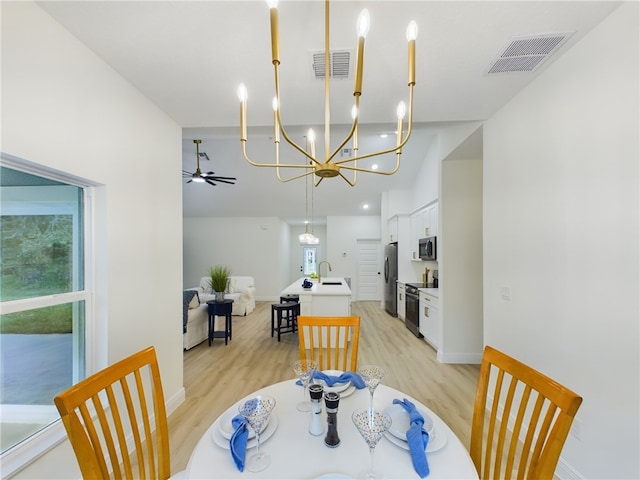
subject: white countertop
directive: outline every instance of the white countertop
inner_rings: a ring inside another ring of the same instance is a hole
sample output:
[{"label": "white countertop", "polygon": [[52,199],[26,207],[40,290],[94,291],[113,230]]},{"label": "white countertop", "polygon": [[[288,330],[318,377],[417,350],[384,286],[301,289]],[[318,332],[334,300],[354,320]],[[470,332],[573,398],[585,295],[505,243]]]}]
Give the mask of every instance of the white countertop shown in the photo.
[{"label": "white countertop", "polygon": [[439,298],[439,289],[437,288],[418,288],[419,291]]},{"label": "white countertop", "polygon": [[[418,288],[419,292],[422,292],[433,296],[439,298],[439,288],[435,288],[430,287],[426,288]],[[406,282],[398,280],[397,283],[401,283],[405,285],[411,283],[413,284],[420,283],[422,283],[418,281],[412,282]]]},{"label": "white countertop", "polygon": [[[350,296],[352,293],[344,278],[332,277],[322,277],[319,282],[314,281],[313,286],[309,289],[302,289],[302,283],[306,277],[301,277],[283,290],[280,294],[285,295],[289,294],[306,295],[315,295],[338,296]],[[340,282],[340,285],[326,285],[325,282]]]}]

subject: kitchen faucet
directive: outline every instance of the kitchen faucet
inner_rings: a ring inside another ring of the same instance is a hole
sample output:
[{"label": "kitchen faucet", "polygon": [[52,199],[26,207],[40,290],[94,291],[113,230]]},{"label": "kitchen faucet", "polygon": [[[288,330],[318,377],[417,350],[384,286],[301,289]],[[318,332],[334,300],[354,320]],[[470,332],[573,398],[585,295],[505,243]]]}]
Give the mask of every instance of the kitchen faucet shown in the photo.
[{"label": "kitchen faucet", "polygon": [[320,272],[321,268],[320,268],[323,263],[326,263],[328,266],[328,270],[329,272],[333,270],[332,269],[330,263],[327,261],[320,261],[318,265],[318,283],[321,284],[321,277]]}]

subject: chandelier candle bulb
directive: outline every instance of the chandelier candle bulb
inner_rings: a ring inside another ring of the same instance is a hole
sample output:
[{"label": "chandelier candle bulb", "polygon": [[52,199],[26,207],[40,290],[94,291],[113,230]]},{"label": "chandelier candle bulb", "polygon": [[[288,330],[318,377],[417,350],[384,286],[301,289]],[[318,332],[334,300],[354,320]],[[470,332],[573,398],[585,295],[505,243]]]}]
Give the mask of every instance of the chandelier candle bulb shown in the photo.
[{"label": "chandelier candle bulb", "polygon": [[410,86],[415,85],[415,42],[417,37],[418,29],[417,25],[415,21],[411,21],[408,25],[406,35],[408,43],[408,85]]},{"label": "chandelier candle bulb", "polygon": [[356,58],[356,71],[354,89],[354,96],[361,96],[362,86],[364,51],[364,46],[365,38],[368,32],[370,23],[369,11],[365,8],[361,13],[358,19],[357,26],[358,42]]},{"label": "chandelier candle bulb", "polygon": [[240,102],[240,121],[241,137],[241,141],[247,141],[246,116],[246,111],[247,91],[246,87],[242,82],[238,88],[238,95]]},{"label": "chandelier candle bulb", "polygon": [[272,57],[272,64],[279,64],[279,38],[278,15],[278,9],[277,11],[278,4],[278,0],[267,0],[268,5],[270,9],[270,19],[271,35]]}]

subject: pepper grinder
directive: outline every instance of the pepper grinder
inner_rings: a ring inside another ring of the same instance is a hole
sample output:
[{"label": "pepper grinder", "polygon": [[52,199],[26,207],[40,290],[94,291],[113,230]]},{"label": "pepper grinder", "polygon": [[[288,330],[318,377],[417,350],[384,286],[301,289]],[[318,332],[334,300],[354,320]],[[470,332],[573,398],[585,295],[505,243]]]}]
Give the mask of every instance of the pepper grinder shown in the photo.
[{"label": "pepper grinder", "polygon": [[323,386],[318,384],[309,385],[309,389],[311,400],[311,420],[309,428],[309,433],[316,436],[321,436],[324,432],[324,428],[322,424],[322,417],[321,419],[322,409],[321,400],[323,396]]},{"label": "pepper grinder", "polygon": [[337,415],[340,396],[337,392],[326,392],[324,396],[327,414],[327,434],[325,438],[325,445],[332,448],[337,447],[340,443],[340,439],[337,430]]}]

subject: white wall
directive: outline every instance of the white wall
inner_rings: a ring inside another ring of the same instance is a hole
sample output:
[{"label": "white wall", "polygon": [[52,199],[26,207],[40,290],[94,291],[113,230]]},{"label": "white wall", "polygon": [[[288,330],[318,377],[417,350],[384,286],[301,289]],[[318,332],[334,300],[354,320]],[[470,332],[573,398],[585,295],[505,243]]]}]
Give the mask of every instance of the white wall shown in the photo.
[{"label": "white wall", "polygon": [[228,266],[231,270],[232,275],[254,276],[257,300],[270,300],[277,299],[281,290],[289,284],[290,258],[290,236],[288,226],[278,217],[216,217],[214,218],[184,218],[183,240],[184,244],[184,275],[183,282],[184,288],[197,286],[201,277],[207,275],[210,267],[218,264]]},{"label": "white wall", "polygon": [[440,174],[440,163],[456,148],[475,131],[476,131],[481,124],[480,122],[456,122],[443,125],[438,131],[436,138],[433,143],[429,148],[421,168],[416,177],[412,192],[410,196],[411,202],[407,210],[400,213],[410,213],[437,200],[441,187],[439,184]]},{"label": "white wall", "polygon": [[442,187],[439,203],[439,217],[441,225],[438,236],[438,266],[443,273],[440,277],[440,308],[442,317],[446,319],[443,323],[442,345],[438,352],[438,359],[446,363],[480,363],[483,346],[482,289],[483,268],[482,253],[482,158],[457,159],[447,158],[441,164],[441,181]]},{"label": "white wall", "polygon": [[[101,351],[102,367],[150,345],[157,347],[165,397],[175,407],[185,396],[182,388],[181,279],[182,272],[181,144],[181,129],[134,88],[32,2],[2,2],[2,152],[100,184],[96,192],[96,252],[97,256],[95,310],[102,335],[94,340]],[[80,476],[74,457],[66,441],[18,474],[18,478],[67,478]],[[154,171],[153,182],[140,182],[139,177]],[[146,301],[140,301],[142,291]]]},{"label": "white wall", "polygon": [[[564,448],[561,478],[573,473],[583,478],[639,478],[639,305],[639,138],[639,65],[638,2],[627,2],[615,11],[486,123],[484,145],[484,341],[528,363],[579,393],[585,399],[577,415],[581,439],[570,436]],[[511,302],[500,299],[501,286],[511,287]]]}]

